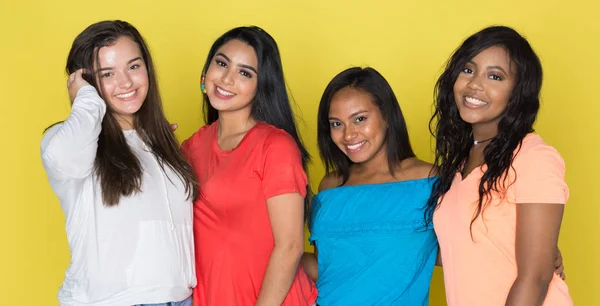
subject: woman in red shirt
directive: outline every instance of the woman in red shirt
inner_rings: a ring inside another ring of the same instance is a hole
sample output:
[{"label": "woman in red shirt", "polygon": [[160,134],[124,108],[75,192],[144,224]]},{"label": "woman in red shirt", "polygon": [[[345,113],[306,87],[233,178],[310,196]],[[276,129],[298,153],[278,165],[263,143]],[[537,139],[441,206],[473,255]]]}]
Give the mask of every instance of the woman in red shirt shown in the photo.
[{"label": "woman in red shirt", "polygon": [[210,50],[203,70],[201,87],[204,99],[204,112],[206,125],[184,142],[182,147],[198,175],[201,194],[194,204],[194,231],[196,270],[198,284],[194,291],[194,305],[313,305],[317,295],[316,287],[298,264],[304,248],[304,202],[308,189],[306,170],[309,156],[298,135],[284,80],[282,66],[277,44],[268,33],[257,27],[239,27],[229,31],[215,41]]}]

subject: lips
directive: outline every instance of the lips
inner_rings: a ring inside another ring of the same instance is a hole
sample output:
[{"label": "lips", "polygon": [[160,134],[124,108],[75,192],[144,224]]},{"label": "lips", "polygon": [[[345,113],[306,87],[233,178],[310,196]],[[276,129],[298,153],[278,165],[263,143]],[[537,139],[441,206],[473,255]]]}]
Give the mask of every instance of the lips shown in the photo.
[{"label": "lips", "polygon": [[226,90],[218,86],[215,86],[215,90],[214,92],[217,97],[221,99],[229,99],[235,96],[236,94]]},{"label": "lips", "polygon": [[346,144],[346,148],[349,153],[354,153],[360,151],[366,143],[366,141],[363,141],[358,143],[347,145]]},{"label": "lips", "polygon": [[463,101],[464,105],[468,108],[474,109],[478,109],[484,107],[490,103],[474,97],[469,96],[465,96]]},{"label": "lips", "polygon": [[131,99],[135,97],[137,93],[137,89],[126,93],[123,93],[115,95],[115,97],[123,100],[127,100]]}]

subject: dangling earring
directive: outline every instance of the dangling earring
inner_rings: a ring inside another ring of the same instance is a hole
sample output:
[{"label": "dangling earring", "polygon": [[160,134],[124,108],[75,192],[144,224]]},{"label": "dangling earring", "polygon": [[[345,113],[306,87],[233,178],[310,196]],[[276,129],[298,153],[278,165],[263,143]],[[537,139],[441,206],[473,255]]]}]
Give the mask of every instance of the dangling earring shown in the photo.
[{"label": "dangling earring", "polygon": [[201,84],[200,88],[203,93],[206,93],[206,90],[204,82],[204,76],[202,76],[201,80]]}]

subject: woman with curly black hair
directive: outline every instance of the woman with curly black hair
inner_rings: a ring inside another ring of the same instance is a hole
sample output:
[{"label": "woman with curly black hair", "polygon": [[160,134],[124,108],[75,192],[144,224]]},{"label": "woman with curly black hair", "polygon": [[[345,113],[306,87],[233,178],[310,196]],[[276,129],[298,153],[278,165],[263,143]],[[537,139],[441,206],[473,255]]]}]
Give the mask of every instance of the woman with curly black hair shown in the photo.
[{"label": "woman with curly black hair", "polygon": [[564,208],[569,192],[564,180],[565,170],[564,162],[559,153],[534,133],[533,127],[539,108],[539,96],[542,83],[542,68],[539,59],[525,38],[509,27],[494,26],[482,30],[466,39],[451,57],[445,70],[436,83],[435,98],[435,112],[431,120],[432,132],[436,138],[435,164],[439,167],[439,180],[434,185],[432,195],[428,203],[429,212],[434,212],[433,221],[440,245],[448,305],[573,305],[567,287],[561,278],[553,273],[557,242]]}]

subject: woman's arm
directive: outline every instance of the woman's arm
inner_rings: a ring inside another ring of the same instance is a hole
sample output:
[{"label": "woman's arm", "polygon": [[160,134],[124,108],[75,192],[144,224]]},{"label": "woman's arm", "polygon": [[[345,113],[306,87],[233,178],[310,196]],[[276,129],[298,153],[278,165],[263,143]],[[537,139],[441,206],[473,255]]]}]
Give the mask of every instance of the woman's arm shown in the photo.
[{"label": "woman's arm", "polygon": [[304,269],[313,282],[316,282],[318,279],[318,250],[316,246],[314,248],[314,253],[306,252],[302,255],[301,262],[303,266]]},{"label": "woman's arm", "polygon": [[272,197],[267,200],[267,207],[274,239],[274,247],[270,257],[256,305],[264,306],[268,305],[279,306],[284,301],[296,275],[301,256],[302,256],[304,247],[304,218],[303,197],[297,193],[290,193]]},{"label": "woman's arm", "polygon": [[[301,259],[301,263],[304,269],[313,282],[316,282],[318,279],[318,250],[315,244],[314,249],[314,253],[308,252],[304,252]],[[318,192],[321,192],[325,190],[339,186],[342,182],[342,178],[338,175],[334,173],[327,173],[322,179],[318,187]],[[313,197],[312,201],[318,201],[317,197]]]},{"label": "woman's arm", "polygon": [[506,306],[532,306],[542,305],[545,299],[549,285],[555,271],[556,247],[565,204],[536,204],[517,204],[516,247],[516,256],[518,272],[517,277],[511,288],[506,302]]},{"label": "woman's arm", "polygon": [[44,135],[41,146],[41,155],[44,166],[50,178],[58,179],[67,178],[83,178],[92,173],[96,154],[98,137],[101,131],[102,120],[106,111],[106,105],[93,87],[82,78],[82,70],[79,70],[69,76],[68,83],[69,95],[73,102],[71,113],[63,123],[52,128]]}]

